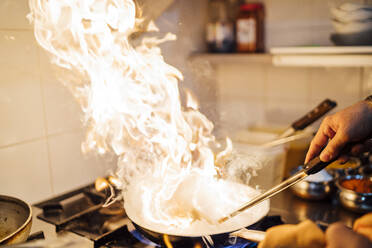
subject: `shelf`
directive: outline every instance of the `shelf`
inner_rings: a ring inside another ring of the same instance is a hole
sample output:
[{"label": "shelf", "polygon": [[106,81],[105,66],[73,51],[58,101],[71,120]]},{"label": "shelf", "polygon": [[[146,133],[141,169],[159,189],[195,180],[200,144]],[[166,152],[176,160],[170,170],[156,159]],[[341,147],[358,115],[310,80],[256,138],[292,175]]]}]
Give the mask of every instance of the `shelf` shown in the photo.
[{"label": "shelf", "polygon": [[345,54],[336,54],[332,53],[318,54],[269,54],[214,54],[203,53],[199,54],[194,54],[190,56],[190,59],[194,61],[199,60],[203,60],[208,61],[212,64],[237,63],[258,63],[271,64],[275,66],[305,67],[372,67],[372,54],[353,54],[349,53]]},{"label": "shelf", "polygon": [[357,54],[362,55],[372,55],[372,46],[294,46],[292,47],[273,47],[270,49],[270,53],[276,55],[301,55],[299,54],[306,55],[329,55],[333,54],[344,55],[348,54],[355,55]]},{"label": "shelf", "polygon": [[268,54],[222,54],[202,53],[198,53],[196,54],[192,54],[190,57],[191,60],[206,60],[213,64],[232,63],[266,63],[271,64],[272,62],[272,55]]},{"label": "shelf", "polygon": [[329,54],[325,55],[273,55],[272,62],[274,66],[285,66],[308,67],[372,67],[372,55],[350,55],[352,54],[344,55],[334,55]]}]

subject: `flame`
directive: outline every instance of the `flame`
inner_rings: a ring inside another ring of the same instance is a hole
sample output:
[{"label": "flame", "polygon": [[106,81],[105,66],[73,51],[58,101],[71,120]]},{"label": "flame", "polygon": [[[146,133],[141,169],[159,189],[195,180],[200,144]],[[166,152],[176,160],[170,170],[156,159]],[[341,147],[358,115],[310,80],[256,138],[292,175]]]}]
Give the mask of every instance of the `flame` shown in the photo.
[{"label": "flame", "polygon": [[167,234],[163,234],[163,239],[165,244],[167,248],[173,248],[173,246],[169,239],[169,236]]},{"label": "flame", "polygon": [[[175,210],[167,205],[186,177],[192,174],[197,174],[214,181],[217,174],[215,166],[216,159],[221,160],[228,155],[226,151],[217,156],[213,150],[216,145],[215,138],[212,134],[214,124],[198,111],[197,101],[188,93],[186,107],[181,105],[178,83],[183,80],[183,75],[179,70],[166,63],[158,46],[162,42],[177,39],[173,34],[167,34],[163,37],[144,37],[141,41],[134,38],[144,22],[137,15],[135,3],[131,0],[29,0],[31,12],[29,18],[34,24],[34,34],[39,44],[51,54],[52,62],[62,68],[64,77],[60,79],[71,91],[81,105],[84,115],[83,121],[87,131],[85,140],[82,145],[82,151],[95,151],[101,154],[113,152],[118,156],[117,183],[125,192],[131,184],[140,185],[142,194],[136,198],[142,201],[143,215],[155,222],[177,225],[188,225],[198,218],[196,214],[189,213],[173,215]],[[149,178],[156,178],[158,183],[154,185],[141,184]],[[146,30],[157,31],[155,24],[151,21]],[[232,142],[228,142],[230,151]]]}]

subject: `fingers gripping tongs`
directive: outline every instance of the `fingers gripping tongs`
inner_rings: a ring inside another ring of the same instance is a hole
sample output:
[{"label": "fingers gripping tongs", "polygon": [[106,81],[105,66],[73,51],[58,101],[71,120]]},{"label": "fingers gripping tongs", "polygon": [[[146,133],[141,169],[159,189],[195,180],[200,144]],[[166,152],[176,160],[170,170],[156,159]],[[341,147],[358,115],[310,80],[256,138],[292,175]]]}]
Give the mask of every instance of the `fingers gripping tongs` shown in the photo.
[{"label": "fingers gripping tongs", "polygon": [[[320,171],[326,167],[339,157],[336,157],[330,161],[326,162],[321,161],[319,155],[309,162],[303,166],[302,170],[301,170],[286,180],[270,189],[254,198],[249,202],[243,205],[233,212],[218,220],[219,224],[220,223],[224,222],[237,215],[249,208],[263,201],[268,199],[282,191],[302,180],[308,176],[316,173]],[[351,144],[346,146],[340,154],[347,154],[351,150],[352,146]]]}]

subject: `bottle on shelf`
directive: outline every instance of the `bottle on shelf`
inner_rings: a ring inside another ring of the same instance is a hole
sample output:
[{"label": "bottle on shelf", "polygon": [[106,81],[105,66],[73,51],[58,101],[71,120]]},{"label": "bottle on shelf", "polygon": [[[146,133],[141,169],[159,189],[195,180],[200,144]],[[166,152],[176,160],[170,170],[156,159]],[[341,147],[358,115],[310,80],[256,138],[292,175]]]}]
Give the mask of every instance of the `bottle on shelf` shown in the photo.
[{"label": "bottle on shelf", "polygon": [[234,23],[230,17],[228,8],[228,4],[226,0],[210,0],[208,8],[209,13],[209,17],[206,30],[206,38],[209,52],[218,53],[229,53],[234,51],[235,46]]},{"label": "bottle on shelf", "polygon": [[246,53],[264,52],[264,7],[262,3],[244,3],[240,5],[240,10],[236,20],[236,48],[237,52]]}]

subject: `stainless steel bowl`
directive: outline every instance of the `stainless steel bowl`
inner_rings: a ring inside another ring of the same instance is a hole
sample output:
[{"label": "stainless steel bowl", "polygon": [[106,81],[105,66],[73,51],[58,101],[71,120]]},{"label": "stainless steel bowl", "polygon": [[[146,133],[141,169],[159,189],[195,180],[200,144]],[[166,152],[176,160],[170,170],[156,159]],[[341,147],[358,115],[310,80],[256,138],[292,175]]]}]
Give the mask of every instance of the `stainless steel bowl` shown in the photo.
[{"label": "stainless steel bowl", "polygon": [[[331,195],[334,190],[334,185],[333,180],[327,181],[316,182],[312,181],[307,181],[306,179],[297,183],[291,187],[292,192],[297,196],[304,199],[313,200],[321,200],[326,198],[330,195]],[[297,172],[300,168],[298,168],[291,172],[293,173]]]},{"label": "stainless steel bowl", "polygon": [[338,187],[339,191],[339,198],[342,205],[346,208],[355,212],[363,213],[372,211],[372,193],[359,193],[353,190],[349,189],[346,188],[342,186],[342,182],[353,179],[368,179],[372,181],[372,176],[354,175],[348,175],[350,176],[346,176],[339,178],[336,182],[336,186]]},{"label": "stainless steel bowl", "polygon": [[332,163],[326,167],[327,172],[333,176],[335,178],[344,176],[349,175],[354,175],[358,174],[358,171],[361,165],[361,162],[359,158],[353,157],[351,157],[350,156],[349,161],[345,162],[347,163],[341,164],[339,160],[337,160]]},{"label": "stainless steel bowl", "polygon": [[358,170],[358,173],[365,176],[372,176],[372,164],[367,164],[369,165],[365,165],[361,166]]}]

